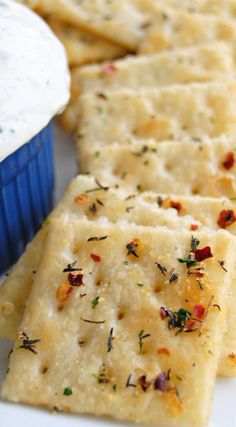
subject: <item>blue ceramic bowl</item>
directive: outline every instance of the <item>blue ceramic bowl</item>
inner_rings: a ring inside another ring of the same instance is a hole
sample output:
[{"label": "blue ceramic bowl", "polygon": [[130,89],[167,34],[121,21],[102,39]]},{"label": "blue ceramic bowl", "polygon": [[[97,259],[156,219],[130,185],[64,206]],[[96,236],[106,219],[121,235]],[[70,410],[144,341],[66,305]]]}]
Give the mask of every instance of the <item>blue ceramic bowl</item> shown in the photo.
[{"label": "blue ceramic bowl", "polygon": [[53,148],[52,141],[51,124],[50,124],[28,143],[24,145],[0,163],[0,274],[5,271],[16,261],[23,251],[26,245],[33,237],[52,208],[53,200],[54,178]]}]

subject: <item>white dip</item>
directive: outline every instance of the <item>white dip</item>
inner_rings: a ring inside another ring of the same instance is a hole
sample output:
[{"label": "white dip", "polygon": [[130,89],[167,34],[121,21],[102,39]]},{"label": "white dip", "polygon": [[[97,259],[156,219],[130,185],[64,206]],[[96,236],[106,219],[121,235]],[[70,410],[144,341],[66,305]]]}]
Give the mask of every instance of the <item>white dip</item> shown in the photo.
[{"label": "white dip", "polygon": [[12,0],[0,0],[0,162],[5,158],[27,142],[47,125],[52,118],[63,110],[69,99],[69,92],[70,80],[65,51],[62,45],[42,19],[25,7]]}]

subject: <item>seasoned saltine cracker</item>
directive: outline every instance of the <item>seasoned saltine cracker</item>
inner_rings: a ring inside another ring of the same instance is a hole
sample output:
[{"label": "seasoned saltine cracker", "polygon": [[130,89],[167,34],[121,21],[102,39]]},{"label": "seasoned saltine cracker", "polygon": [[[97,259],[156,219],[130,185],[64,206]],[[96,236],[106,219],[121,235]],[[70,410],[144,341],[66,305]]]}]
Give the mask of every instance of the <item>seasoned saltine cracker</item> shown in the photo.
[{"label": "seasoned saltine cracker", "polygon": [[[111,223],[124,222],[147,226],[163,226],[174,229],[194,231],[208,229],[216,231],[223,227],[234,235],[236,234],[236,213],[235,202],[225,199],[178,196],[174,195],[168,196],[157,195],[153,193],[131,194],[124,189],[116,189],[99,187],[93,177],[85,176],[78,176],[71,183],[64,197],[65,211],[69,212],[79,218],[85,217],[91,221],[95,221],[102,217],[106,217]],[[0,286],[0,337],[15,339],[17,330],[23,315],[25,303],[30,293],[34,277],[37,271],[50,220],[49,219],[43,229],[28,247],[26,252],[16,265],[2,288]],[[231,376],[236,373],[236,351],[235,312],[234,307],[229,307],[230,314],[227,318],[227,328],[221,350],[221,358],[218,368],[218,374]],[[223,222],[223,214],[231,212],[231,221]],[[231,292],[233,297],[236,291],[233,286]],[[226,265],[222,263],[222,268],[226,269]],[[52,214],[55,215],[59,208]],[[234,296],[230,301],[234,302]]]},{"label": "seasoned saltine cracker", "polygon": [[78,69],[78,82],[82,94],[87,93],[100,93],[104,91],[117,90],[124,88],[134,89],[164,86],[180,83],[181,84],[196,82],[207,82],[225,78],[225,74],[231,74],[235,72],[235,65],[232,54],[232,50],[226,43],[212,43],[212,44],[183,49],[179,49],[169,52],[162,52],[147,56],[140,56],[136,57],[132,56],[106,64],[86,66]]},{"label": "seasoned saltine cracker", "polygon": [[236,197],[236,167],[235,160],[228,168],[228,159],[236,154],[236,142],[229,139],[223,139],[203,143],[195,142],[167,142],[162,144],[150,143],[115,144],[107,146],[96,144],[91,147],[81,144],[80,151],[80,168],[82,173],[90,173],[106,185],[124,187],[131,191],[153,191],[167,194],[196,195],[215,197]]},{"label": "seasoned saltine cracker", "polygon": [[141,87],[145,88],[165,86],[180,83],[207,82],[226,78],[226,74],[230,74],[234,72],[235,66],[231,52],[231,48],[227,45],[223,43],[213,43],[208,45],[189,48],[155,54],[149,58],[141,57],[132,58],[128,57],[122,61],[108,63],[103,65],[87,67],[82,69],[76,67],[71,70],[72,86],[71,100],[65,111],[60,118],[63,128],[70,132],[77,130],[80,110],[80,90],[83,92],[96,92],[100,94],[104,91],[124,88],[125,87],[136,89]]},{"label": "seasoned saltine cracker", "polygon": [[123,48],[84,30],[72,26],[68,24],[61,23],[52,17],[47,17],[47,22],[64,45],[66,50],[70,66],[76,66],[88,63],[117,58],[125,55],[128,52]]},{"label": "seasoned saltine cracker", "polygon": [[[144,54],[169,49],[191,46],[199,44],[214,42],[219,41],[224,41],[232,45],[233,49],[235,49],[236,37],[236,31],[234,19],[221,18],[220,16],[213,16],[195,13],[191,13],[179,10],[178,5],[176,10],[165,6],[161,7],[156,3],[155,11],[153,13],[147,32],[139,46],[139,53]],[[225,5],[221,5],[222,11]]]},{"label": "seasoned saltine cracker", "polygon": [[122,0],[118,2],[113,0],[106,2],[99,0],[88,1],[68,0],[35,0],[33,5],[36,10],[43,14],[52,14],[54,18],[74,25],[89,31],[114,42],[133,50],[136,50],[139,42],[145,34],[146,28],[149,22],[150,12],[149,7],[146,11],[142,1],[134,0],[130,1]]},{"label": "seasoned saltine cracker", "polygon": [[153,138],[158,141],[169,139],[196,139],[208,136],[213,138],[222,135],[231,135],[235,133],[236,127],[236,82],[230,79],[223,82],[212,82],[205,84],[174,85],[166,87],[138,90],[134,91],[126,89],[95,94],[88,94],[81,96],[80,107],[80,115],[79,138],[86,146],[92,145],[96,140],[108,145],[114,142],[127,143],[132,138],[137,140],[148,138]]},{"label": "seasoned saltine cracker", "polygon": [[[121,419],[168,426],[202,426],[207,423],[221,340],[226,326],[227,294],[231,280],[231,273],[235,260],[234,239],[226,232],[212,233],[199,232],[196,239],[188,232],[179,232],[162,228],[155,229],[132,225],[115,225],[102,221],[95,223],[78,220],[70,216],[64,216],[52,222],[49,236],[35,281],[20,328],[21,332],[10,359],[9,371],[3,386],[2,397],[8,400],[55,408],[59,410],[110,416]],[[207,284],[203,291],[198,287],[196,269],[200,267]],[[227,275],[218,263],[218,259],[226,259],[229,271]],[[194,261],[194,267],[186,266],[184,259],[188,255]],[[190,267],[193,274],[189,274]]]}]

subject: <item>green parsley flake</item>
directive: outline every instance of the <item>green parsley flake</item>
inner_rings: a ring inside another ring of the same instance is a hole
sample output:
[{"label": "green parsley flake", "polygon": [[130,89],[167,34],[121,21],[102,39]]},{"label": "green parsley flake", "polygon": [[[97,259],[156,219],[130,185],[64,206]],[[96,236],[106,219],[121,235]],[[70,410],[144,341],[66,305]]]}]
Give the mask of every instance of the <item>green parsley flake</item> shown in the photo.
[{"label": "green parsley flake", "polygon": [[63,395],[68,396],[72,395],[73,393],[72,389],[70,387],[66,387],[65,389],[64,387]]}]

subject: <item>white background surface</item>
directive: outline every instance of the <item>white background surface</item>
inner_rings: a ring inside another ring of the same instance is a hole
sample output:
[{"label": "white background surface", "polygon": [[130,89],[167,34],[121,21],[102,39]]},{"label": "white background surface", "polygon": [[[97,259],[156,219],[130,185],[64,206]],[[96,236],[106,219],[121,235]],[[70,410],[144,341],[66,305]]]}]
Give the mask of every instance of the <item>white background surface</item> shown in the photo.
[{"label": "white background surface", "polygon": [[[43,410],[31,408],[21,405],[17,405],[0,402],[0,427],[26,427],[30,426],[35,427],[102,427],[106,427],[110,426],[117,427],[132,426],[132,424],[126,423],[121,423],[109,420],[101,419],[96,420],[92,418],[67,415],[63,414],[53,414]],[[209,427],[236,427],[236,379],[218,379],[216,385],[214,396],[213,409],[212,415]],[[60,133],[55,128],[55,132],[56,176],[56,191],[55,195],[57,200],[61,197],[67,184],[76,173],[76,155],[72,141]],[[7,365],[7,357],[12,343],[0,340],[0,384],[5,374]]]}]

